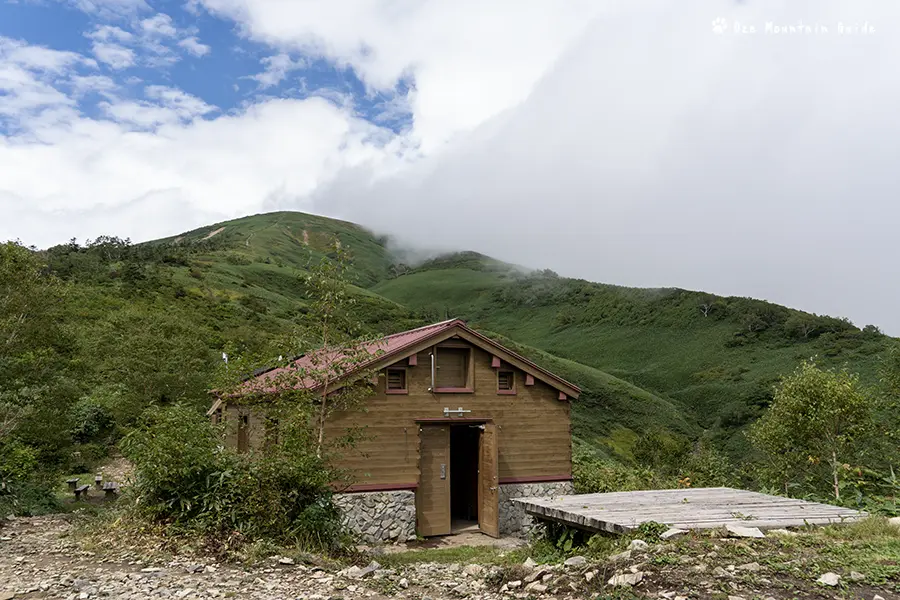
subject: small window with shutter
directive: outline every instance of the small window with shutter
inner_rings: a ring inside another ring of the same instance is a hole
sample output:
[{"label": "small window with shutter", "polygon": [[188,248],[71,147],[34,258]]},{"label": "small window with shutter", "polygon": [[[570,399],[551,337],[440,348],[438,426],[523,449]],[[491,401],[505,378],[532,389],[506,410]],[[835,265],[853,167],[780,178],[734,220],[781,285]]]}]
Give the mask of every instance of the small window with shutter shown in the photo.
[{"label": "small window with shutter", "polygon": [[385,388],[387,393],[407,393],[407,372],[405,368],[388,368],[386,371],[386,384]]},{"label": "small window with shutter", "polygon": [[514,371],[502,370],[498,372],[498,392],[502,394],[510,394],[515,393],[515,376]]},{"label": "small window with shutter", "polygon": [[470,348],[438,346],[436,354],[435,391],[469,391],[469,374]]}]

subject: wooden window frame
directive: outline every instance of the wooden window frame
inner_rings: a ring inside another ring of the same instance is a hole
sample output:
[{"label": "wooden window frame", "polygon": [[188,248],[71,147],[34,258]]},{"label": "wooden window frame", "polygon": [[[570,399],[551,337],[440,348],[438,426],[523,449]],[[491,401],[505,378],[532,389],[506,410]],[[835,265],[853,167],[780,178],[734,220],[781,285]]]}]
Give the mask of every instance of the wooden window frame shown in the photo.
[{"label": "wooden window frame", "polygon": [[468,344],[455,342],[446,342],[434,346],[433,351],[435,359],[435,368],[437,369],[439,365],[440,355],[440,348],[447,348],[462,349],[468,351],[468,357],[466,369],[466,386],[462,387],[436,387],[437,374],[435,377],[435,386],[432,393],[474,393],[474,360],[475,352],[472,346]]},{"label": "wooden window frame", "polygon": [[[397,366],[393,366],[385,368],[385,393],[393,395],[401,395],[409,393],[408,371],[407,367]],[[393,389],[389,388],[389,372],[393,370],[402,371],[403,375],[403,383],[404,387],[401,389]]]},{"label": "wooden window frame", "polygon": [[[502,368],[497,370],[497,395],[516,395],[517,391],[516,378],[515,370],[507,368],[505,369]],[[502,389],[500,386],[500,377],[502,373],[509,373],[512,378],[512,387],[508,389]]]}]

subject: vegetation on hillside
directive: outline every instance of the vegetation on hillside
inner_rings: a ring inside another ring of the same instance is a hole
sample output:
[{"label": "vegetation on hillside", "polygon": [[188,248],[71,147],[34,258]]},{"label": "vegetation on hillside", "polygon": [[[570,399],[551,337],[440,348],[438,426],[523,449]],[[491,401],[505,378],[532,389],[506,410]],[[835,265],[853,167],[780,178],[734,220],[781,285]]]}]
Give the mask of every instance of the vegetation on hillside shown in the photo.
[{"label": "vegetation on hillside", "polygon": [[563,278],[550,271],[527,272],[468,252],[431,261],[375,286],[373,291],[407,306],[440,315],[451,314],[468,320],[471,325],[497,332],[509,338],[626,381],[677,407],[687,421],[709,432],[715,443],[736,458],[747,453],[746,427],[760,417],[772,401],[774,386],[779,377],[814,355],[825,367],[846,367],[868,384],[876,383],[881,359],[896,342],[871,325],[859,329],[846,320],[810,314],[755,299],[719,296],[677,289],[634,289]]},{"label": "vegetation on hillside", "polygon": [[[582,490],[668,485],[774,485],[776,477],[752,466],[765,464],[779,435],[800,431],[789,423],[769,425],[795,395],[789,374],[814,355],[825,382],[834,368],[853,374],[853,389],[872,401],[881,429],[851,434],[852,451],[848,459],[830,460],[821,449],[797,445],[789,467],[798,471],[801,446],[834,478],[834,465],[852,465],[841,472],[841,502],[860,502],[875,494],[889,511],[897,464],[897,403],[900,392],[900,361],[895,341],[872,326],[858,328],[846,320],[809,314],[757,300],[720,297],[677,289],[638,290],[563,278],[550,271],[531,272],[473,253],[445,256],[417,265],[396,263],[384,240],[355,225],[299,213],[272,213],[216,224],[164,240],[136,245],[115,237],[68,243],[40,252],[10,242],[1,247],[0,270],[0,477],[15,494],[0,493],[0,508],[21,512],[46,509],[35,498],[53,501],[44,488],[61,472],[85,472],[116,447],[123,435],[139,435],[170,406],[199,413],[210,405],[209,390],[220,383],[223,351],[229,356],[288,357],[298,350],[288,340],[303,339],[306,349],[322,343],[319,300],[323,292],[309,276],[318,265],[333,265],[344,249],[350,252],[345,289],[361,336],[372,336],[413,327],[447,317],[460,317],[582,387],[585,393],[573,404],[576,467]],[[831,494],[788,473],[790,494]],[[745,434],[771,408],[760,428],[770,427],[768,436]],[[779,490],[788,467],[781,467]]]}]

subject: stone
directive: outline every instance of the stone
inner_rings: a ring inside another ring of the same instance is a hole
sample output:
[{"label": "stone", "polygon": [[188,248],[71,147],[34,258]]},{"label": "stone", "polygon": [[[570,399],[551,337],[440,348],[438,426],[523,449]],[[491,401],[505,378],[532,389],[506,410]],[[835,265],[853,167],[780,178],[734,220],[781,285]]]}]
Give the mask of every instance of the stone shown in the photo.
[{"label": "stone", "polygon": [[409,583],[408,579],[404,578],[401,578],[398,582],[398,586],[402,589],[406,589],[409,587]]},{"label": "stone", "polygon": [[649,546],[649,544],[643,540],[637,539],[632,540],[628,547],[629,550],[636,551],[646,550]]},{"label": "stone", "polygon": [[499,491],[499,522],[501,535],[510,535],[521,538],[527,539],[535,527],[535,520],[525,512],[524,507],[515,500],[528,497],[554,497],[573,494],[574,488],[571,480],[563,482],[551,482],[516,484],[501,484]]},{"label": "stone", "polygon": [[685,534],[687,531],[682,529],[676,528],[671,528],[660,535],[660,539],[665,540],[678,536]]},{"label": "stone", "polygon": [[533,582],[543,577],[547,573],[547,569],[538,568],[533,571],[523,579],[524,583],[528,584]]},{"label": "stone", "polygon": [[840,582],[841,576],[832,572],[828,572],[819,577],[816,581],[821,584],[826,586],[833,587],[837,586]]},{"label": "stone", "polygon": [[618,554],[612,555],[609,557],[609,561],[614,562],[619,562],[626,561],[630,559],[632,554],[630,550],[627,550],[623,552]]},{"label": "stone", "polygon": [[761,565],[757,562],[752,562],[742,565],[738,566],[736,569],[749,572],[759,572],[761,569]]},{"label": "stone", "polygon": [[569,558],[564,561],[564,565],[568,567],[575,567],[584,565],[586,562],[586,557],[578,555],[577,556],[573,556]]},{"label": "stone", "polygon": [[362,571],[362,569],[355,565],[353,565],[338,572],[338,575],[349,578],[354,579],[359,578]]},{"label": "stone", "polygon": [[665,600],[670,600],[676,596],[677,592],[675,591],[666,591],[664,592],[659,592],[659,597],[667,599]]},{"label": "stone", "polygon": [[295,563],[294,559],[293,559],[289,557],[281,557],[278,559],[278,563],[284,565],[294,565]]},{"label": "stone", "polygon": [[769,530],[768,534],[772,534],[785,537],[795,537],[800,534],[796,532],[785,529],[772,529],[774,530]]},{"label": "stone", "polygon": [[727,531],[734,536],[748,538],[764,538],[765,536],[759,528],[753,527],[745,527],[732,524],[725,525]]},{"label": "stone", "polygon": [[744,600],[746,599],[742,596],[734,595],[729,595],[728,598],[728,600]]},{"label": "stone", "polygon": [[372,544],[404,542],[415,538],[415,493],[407,490],[400,491],[366,492],[336,494],[334,498],[335,505],[341,510],[343,525],[360,540]]},{"label": "stone", "polygon": [[900,528],[900,516],[896,517],[893,517],[888,519],[888,524],[898,528]]},{"label": "stone", "polygon": [[0,591],[0,600],[13,600],[15,597],[15,593],[11,591]]},{"label": "stone", "polygon": [[162,571],[162,569],[158,567],[147,567],[140,570],[143,573],[156,573]]},{"label": "stone", "polygon": [[529,557],[524,561],[523,566],[527,569],[534,569],[537,565],[537,563],[530,557]]},{"label": "stone", "polygon": [[522,586],[522,581],[520,580],[514,580],[516,581],[512,581],[507,584],[508,589],[511,590],[517,589]]},{"label": "stone", "polygon": [[636,573],[631,573],[615,575],[608,580],[608,585],[616,587],[631,587],[641,582],[644,574],[641,572]]},{"label": "stone", "polygon": [[859,572],[853,571],[852,570],[849,576],[852,581],[856,582],[860,582],[866,580],[866,576],[863,574]]},{"label": "stone", "polygon": [[472,576],[480,575],[484,569],[481,565],[475,563],[466,565],[463,569],[463,573]]},{"label": "stone", "polygon": [[873,600],[886,600],[883,597],[877,594],[873,596]]},{"label": "stone", "polygon": [[548,587],[542,583],[536,582],[532,584],[531,585],[531,589],[529,590],[538,593],[543,593],[547,591]]},{"label": "stone", "polygon": [[590,583],[596,576],[597,575],[597,571],[589,571],[584,574],[584,575],[586,582]]}]

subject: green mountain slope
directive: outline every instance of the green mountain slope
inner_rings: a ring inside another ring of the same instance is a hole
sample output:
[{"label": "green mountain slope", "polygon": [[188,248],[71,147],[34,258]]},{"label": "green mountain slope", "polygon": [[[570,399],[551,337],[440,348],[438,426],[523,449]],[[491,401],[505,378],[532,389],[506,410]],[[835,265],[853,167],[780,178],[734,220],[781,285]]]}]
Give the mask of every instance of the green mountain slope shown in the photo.
[{"label": "green mountain slope", "polygon": [[374,287],[374,291],[407,306],[468,319],[472,325],[500,332],[508,337],[619,378],[675,405],[697,426],[712,430],[734,454],[743,451],[743,436],[736,434],[759,416],[771,398],[772,384],[804,359],[817,355],[825,365],[845,366],[861,374],[864,381],[875,380],[880,355],[894,340],[880,334],[873,326],[861,330],[840,319],[822,317],[747,298],[728,298],[676,289],[634,289],[561,278],[550,272],[527,272],[468,253],[433,260]]},{"label": "green mountain slope", "polygon": [[71,285],[60,322],[78,345],[71,397],[100,395],[120,411],[137,411],[149,403],[184,398],[204,404],[223,350],[258,351],[269,347],[301,321],[308,304],[303,276],[309,266],[328,256],[335,236],[353,257],[350,274],[358,300],[359,315],[369,333],[389,333],[452,316],[461,317],[581,386],[586,391],[574,407],[574,436],[606,455],[628,458],[631,444],[642,433],[655,427],[694,438],[708,428],[734,453],[742,452],[740,430],[759,415],[770,399],[772,382],[807,356],[820,355],[828,364],[845,365],[872,380],[880,355],[893,340],[868,327],[864,332],[841,320],[814,316],[751,299],[725,298],[681,290],[638,290],[558,277],[550,272],[530,272],[471,252],[445,256],[414,267],[397,263],[383,239],[352,223],[284,211],[214,224],[177,236],[132,247],[110,238],[84,247],[64,245],[43,252],[52,270]]}]

